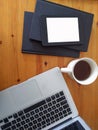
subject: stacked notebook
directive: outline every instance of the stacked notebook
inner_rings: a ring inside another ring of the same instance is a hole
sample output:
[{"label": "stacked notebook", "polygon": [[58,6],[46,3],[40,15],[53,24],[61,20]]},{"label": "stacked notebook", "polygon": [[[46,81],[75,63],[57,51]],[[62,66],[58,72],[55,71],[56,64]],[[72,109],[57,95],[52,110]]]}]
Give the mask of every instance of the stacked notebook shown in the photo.
[{"label": "stacked notebook", "polygon": [[84,51],[83,52],[88,50],[89,41],[92,27],[93,19],[93,14],[79,10],[65,6],[54,3],[48,1],[42,0],[37,0],[36,3],[35,11],[33,13],[31,12],[25,12],[24,15],[24,22],[23,35],[22,48],[22,52],[27,53],[40,54],[49,55],[62,56],[78,58],[80,54],[81,51]]}]

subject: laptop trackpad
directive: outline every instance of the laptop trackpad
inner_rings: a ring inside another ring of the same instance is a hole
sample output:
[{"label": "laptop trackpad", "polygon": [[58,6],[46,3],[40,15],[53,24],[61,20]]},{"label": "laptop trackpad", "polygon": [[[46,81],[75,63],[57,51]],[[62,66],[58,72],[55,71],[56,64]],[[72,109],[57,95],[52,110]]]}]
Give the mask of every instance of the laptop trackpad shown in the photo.
[{"label": "laptop trackpad", "polygon": [[15,103],[19,110],[19,107],[21,110],[21,108],[31,104],[36,100],[40,99],[42,96],[39,86],[38,87],[37,83],[35,79],[31,79],[31,82],[30,80],[26,82],[21,84],[17,87],[13,87],[10,91],[10,95],[12,95],[12,97]]},{"label": "laptop trackpad", "polygon": [[12,113],[19,111],[19,110],[24,108],[26,105],[26,107],[33,103],[36,99],[37,100],[41,99],[42,95],[35,79],[30,79],[32,80],[28,80],[23,83],[20,84],[9,88],[4,90],[5,91],[0,92],[0,119],[5,117],[11,114]]}]

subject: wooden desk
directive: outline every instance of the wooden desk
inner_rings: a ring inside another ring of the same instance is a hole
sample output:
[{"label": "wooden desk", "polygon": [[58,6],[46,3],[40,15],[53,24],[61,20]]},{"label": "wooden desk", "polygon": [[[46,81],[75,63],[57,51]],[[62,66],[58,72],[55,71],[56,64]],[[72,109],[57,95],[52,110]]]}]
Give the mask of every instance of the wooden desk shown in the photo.
[{"label": "wooden desk", "polygon": [[[67,64],[74,58],[65,57],[51,56],[39,55],[29,54],[25,54],[21,53],[22,39],[23,23],[24,11],[29,11],[33,12],[35,7],[36,0],[0,0],[0,90],[2,90],[11,86],[12,85],[17,84],[33,76],[56,66],[62,67],[63,66],[67,66]],[[67,74],[64,74],[64,77],[68,85],[74,99],[77,107],[79,111],[79,113],[83,118],[90,126],[93,130],[98,130],[98,79],[92,84],[88,86],[81,86],[79,85],[74,81],[69,78]],[[85,1],[77,0],[50,0],[52,1],[60,4],[65,5],[79,9],[90,12],[94,14],[94,19],[91,36],[89,44],[88,52],[81,52],[80,58],[81,57],[89,57],[93,58],[98,64],[98,54],[97,50],[98,46],[98,0],[83,0]]]}]

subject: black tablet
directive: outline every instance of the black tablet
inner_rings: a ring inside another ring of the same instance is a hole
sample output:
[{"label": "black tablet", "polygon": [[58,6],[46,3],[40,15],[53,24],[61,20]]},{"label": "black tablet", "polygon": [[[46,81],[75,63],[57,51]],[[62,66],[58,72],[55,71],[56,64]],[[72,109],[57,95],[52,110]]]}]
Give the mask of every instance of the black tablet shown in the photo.
[{"label": "black tablet", "polygon": [[51,16],[53,17],[49,16],[41,16],[40,19],[40,29],[42,44],[45,46],[50,46],[65,45],[80,45],[81,43],[81,39],[83,34],[82,33],[82,29],[79,21],[79,17],[57,17]]}]

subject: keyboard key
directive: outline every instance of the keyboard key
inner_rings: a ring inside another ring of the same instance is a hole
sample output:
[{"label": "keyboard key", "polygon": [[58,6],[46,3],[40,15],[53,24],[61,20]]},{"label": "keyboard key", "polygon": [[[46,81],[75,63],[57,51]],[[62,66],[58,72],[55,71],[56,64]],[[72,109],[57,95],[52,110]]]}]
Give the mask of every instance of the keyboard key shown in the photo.
[{"label": "keyboard key", "polygon": [[46,122],[49,123],[50,123],[50,119],[46,119]]},{"label": "keyboard key", "polygon": [[49,107],[53,105],[52,104],[50,101],[48,104]]},{"label": "keyboard key", "polygon": [[41,123],[38,123],[37,125],[38,129],[41,125]]},{"label": "keyboard key", "polygon": [[42,101],[41,101],[25,109],[24,110],[25,114],[26,113],[32,110],[45,104],[45,100],[44,100]]},{"label": "keyboard key", "polygon": [[13,118],[12,117],[12,115],[7,118],[9,119]]},{"label": "keyboard key", "polygon": [[35,119],[34,118],[32,115],[30,118],[31,121]]},{"label": "keyboard key", "polygon": [[27,123],[25,121],[21,121],[21,124],[24,125]]},{"label": "keyboard key", "polygon": [[52,109],[50,108],[48,108],[48,112],[51,112]]},{"label": "keyboard key", "polygon": [[24,130],[24,128],[22,127],[20,127],[19,130]]},{"label": "keyboard key", "polygon": [[28,112],[26,115],[27,118],[31,116],[30,115]]},{"label": "keyboard key", "polygon": [[17,122],[20,122],[22,120],[19,118],[17,118]]},{"label": "keyboard key", "polygon": [[20,116],[24,115],[23,114],[23,111],[19,111],[18,114]]},{"label": "keyboard key", "polygon": [[7,118],[6,117],[3,121],[5,122],[3,123],[8,123],[9,122]]},{"label": "keyboard key", "polygon": [[[64,100],[61,102],[61,105],[65,105],[67,102],[68,101]],[[70,106],[68,105],[67,105],[68,107]]]},{"label": "keyboard key", "polygon": [[33,130],[32,127],[29,127],[28,130]]},{"label": "keyboard key", "polygon": [[50,114],[53,115],[56,113],[53,111],[51,111]]},{"label": "keyboard key", "polygon": [[69,113],[68,111],[68,114],[72,114],[71,110]]},{"label": "keyboard key", "polygon": [[22,125],[19,123],[17,123],[16,126],[19,127]]},{"label": "keyboard key", "polygon": [[55,113],[58,113],[60,111],[57,109],[56,108]]},{"label": "keyboard key", "polygon": [[56,108],[55,104],[54,106],[53,104],[52,109],[55,110]]},{"label": "keyboard key", "polygon": [[29,127],[28,124],[25,124],[24,127],[26,129]]},{"label": "keyboard key", "polygon": [[59,103],[57,104],[56,105],[57,108],[61,106],[60,105]]},{"label": "keyboard key", "polygon": [[52,97],[51,95],[51,99],[54,100],[55,98],[54,94]]},{"label": "keyboard key", "polygon": [[50,113],[49,113],[45,115],[48,117],[50,117]]},{"label": "keyboard key", "polygon": [[37,118],[39,117],[38,114],[35,114],[34,117]]},{"label": "keyboard key", "polygon": [[0,120],[0,123],[4,122],[2,121],[4,120]]},{"label": "keyboard key", "polygon": [[64,109],[61,107],[60,106],[59,111],[62,111]]},{"label": "keyboard key", "polygon": [[55,105],[56,103],[55,99],[52,103]]},{"label": "keyboard key", "polygon": [[36,108],[35,113],[38,113],[39,111],[39,109],[37,109]]},{"label": "keyboard key", "polygon": [[29,123],[31,121],[28,119],[26,119],[26,123]]},{"label": "keyboard key", "polygon": [[46,103],[44,106],[45,110],[48,106]]},{"label": "keyboard key", "polygon": [[47,102],[50,102],[51,100],[50,96],[49,98],[46,99]]},{"label": "keyboard key", "polygon": [[36,124],[37,122],[37,120],[34,120],[33,123]]},{"label": "keyboard key", "polygon": [[45,114],[49,112],[46,110],[43,111],[44,115]]},{"label": "keyboard key", "polygon": [[36,113],[33,111],[31,111],[30,114],[33,115]]},{"label": "keyboard key", "polygon": [[33,129],[36,129],[38,127],[35,125],[34,124]]},{"label": "keyboard key", "polygon": [[43,112],[39,112],[39,115],[42,116],[43,114]]},{"label": "keyboard key", "polygon": [[16,120],[14,120],[13,119],[12,124],[16,124]]},{"label": "keyboard key", "polygon": [[58,93],[54,95],[57,97],[55,98],[59,98],[59,93]]},{"label": "keyboard key", "polygon": [[72,110],[69,108],[67,108],[67,111],[70,112]]},{"label": "keyboard key", "polygon": [[54,120],[54,116],[51,116],[50,119],[52,122]]},{"label": "keyboard key", "polygon": [[1,126],[1,127],[3,130],[6,129],[11,126],[11,125],[10,121],[9,123],[4,124],[6,125]]},{"label": "keyboard key", "polygon": [[20,118],[23,120],[27,119],[26,118],[26,116],[24,115]]},{"label": "keyboard key", "polygon": [[42,106],[38,109],[40,109],[41,112],[44,108]]},{"label": "keyboard key", "polygon": [[63,91],[61,91],[60,94],[61,96],[64,95]]},{"label": "keyboard key", "polygon": [[14,130],[16,129],[16,126],[14,124],[11,128]]},{"label": "keyboard key", "polygon": [[44,125],[45,123],[45,121],[42,121],[41,124]]},{"label": "keyboard key", "polygon": [[29,126],[32,126],[34,124],[31,122],[30,121]]},{"label": "keyboard key", "polygon": [[16,112],[15,114],[13,114],[14,119],[15,118],[18,118],[18,116]]},{"label": "keyboard key", "polygon": [[45,114],[43,117],[42,115],[42,119],[45,120],[46,118]]}]

